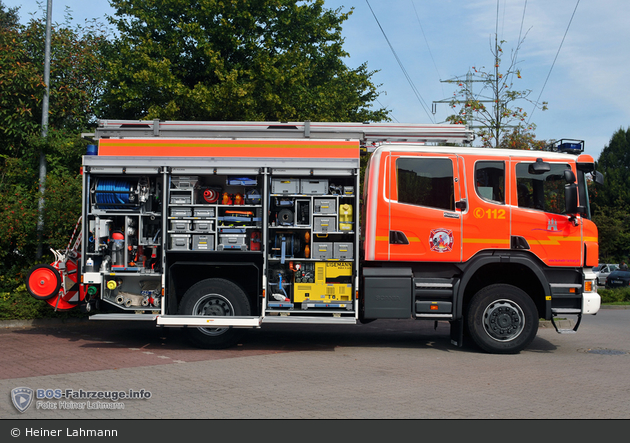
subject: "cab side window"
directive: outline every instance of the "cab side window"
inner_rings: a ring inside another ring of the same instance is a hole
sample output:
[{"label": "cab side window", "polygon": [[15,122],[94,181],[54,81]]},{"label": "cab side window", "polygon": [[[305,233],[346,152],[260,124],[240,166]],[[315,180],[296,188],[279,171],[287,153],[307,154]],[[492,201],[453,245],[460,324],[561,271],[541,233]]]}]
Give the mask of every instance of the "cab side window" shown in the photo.
[{"label": "cab side window", "polygon": [[477,194],[483,199],[495,203],[505,204],[505,166],[504,162],[498,161],[478,161],[475,166],[475,186]]},{"label": "cab side window", "polygon": [[454,177],[452,160],[443,158],[421,158],[400,158],[396,160],[398,195],[398,202],[449,210],[454,210]]},{"label": "cab side window", "polygon": [[521,163],[516,165],[516,175],[518,199],[518,206],[552,213],[561,214],[566,212],[565,201],[565,193],[564,189],[566,182],[564,176],[564,171],[571,168],[566,164],[550,163],[551,170],[543,174],[536,174],[530,173],[529,168],[530,163]]}]

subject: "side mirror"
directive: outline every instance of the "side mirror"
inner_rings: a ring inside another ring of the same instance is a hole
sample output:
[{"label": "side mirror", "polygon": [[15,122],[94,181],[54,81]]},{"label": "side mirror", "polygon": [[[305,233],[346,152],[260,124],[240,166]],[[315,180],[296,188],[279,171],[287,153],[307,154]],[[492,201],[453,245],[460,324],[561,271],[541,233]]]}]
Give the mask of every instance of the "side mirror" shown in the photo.
[{"label": "side mirror", "polygon": [[603,185],[604,185],[604,177],[602,173],[598,171],[593,171],[592,176],[593,174],[593,180],[594,180],[596,184]]},{"label": "side mirror", "polygon": [[579,214],[583,212],[583,208],[578,206],[578,187],[576,183],[573,183],[565,185],[565,206],[567,214],[572,215]]},{"label": "side mirror", "polygon": [[535,163],[530,164],[528,168],[528,172],[531,174],[538,175],[546,173],[550,171],[551,169],[550,164],[546,162],[543,162],[542,158],[538,158]]},{"label": "side mirror", "polygon": [[576,179],[576,177],[572,170],[570,169],[566,169],[564,172],[564,176],[565,180],[568,184],[572,184],[575,183]]}]

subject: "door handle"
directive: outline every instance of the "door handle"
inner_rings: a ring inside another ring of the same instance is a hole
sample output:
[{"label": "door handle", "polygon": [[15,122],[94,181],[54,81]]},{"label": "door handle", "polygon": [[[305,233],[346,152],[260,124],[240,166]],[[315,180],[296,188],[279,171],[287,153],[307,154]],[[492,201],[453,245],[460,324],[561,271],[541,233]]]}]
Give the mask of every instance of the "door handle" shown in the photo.
[{"label": "door handle", "polygon": [[443,215],[446,218],[450,218],[459,219],[460,217],[461,216],[457,213],[444,212]]}]

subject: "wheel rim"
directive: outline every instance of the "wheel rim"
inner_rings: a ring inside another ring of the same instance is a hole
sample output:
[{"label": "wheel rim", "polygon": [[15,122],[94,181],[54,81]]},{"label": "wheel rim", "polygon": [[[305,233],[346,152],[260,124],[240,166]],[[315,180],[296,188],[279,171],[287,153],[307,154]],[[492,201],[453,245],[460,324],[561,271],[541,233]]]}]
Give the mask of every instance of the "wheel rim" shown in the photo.
[{"label": "wheel rim", "polygon": [[42,267],[34,271],[29,277],[29,288],[34,295],[40,297],[51,297],[55,295],[55,292],[59,283],[59,278],[55,271],[51,268]]},{"label": "wheel rim", "polygon": [[490,304],[485,310],[483,315],[484,319],[484,328],[488,335],[494,340],[502,342],[508,342],[518,337],[525,327],[525,316],[519,305],[510,300],[502,299]]},{"label": "wheel rim", "polygon": [[[193,307],[192,311],[193,315],[206,316],[235,316],[234,308],[230,301],[225,297],[219,294],[208,294],[198,300]],[[230,328],[203,328],[201,327],[197,329],[204,334],[213,336],[220,335],[226,332]]]}]

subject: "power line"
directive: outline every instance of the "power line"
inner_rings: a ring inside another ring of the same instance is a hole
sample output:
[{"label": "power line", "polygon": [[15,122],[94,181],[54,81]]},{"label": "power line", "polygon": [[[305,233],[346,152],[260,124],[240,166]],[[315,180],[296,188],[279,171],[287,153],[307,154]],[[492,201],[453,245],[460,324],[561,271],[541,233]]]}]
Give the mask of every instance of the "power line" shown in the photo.
[{"label": "power line", "polygon": [[397,54],[387,36],[379,21],[370,4],[368,0],[365,0],[374,17],[392,52],[405,76],[413,91],[426,113],[430,120],[434,123],[434,120],[428,111],[427,106],[424,100],[414,84]]},{"label": "power line", "polygon": [[[428,50],[437,74],[438,74],[438,79],[442,77],[439,71],[436,63],[431,51],[428,40],[427,39],[422,26],[417,10],[415,6],[415,2],[412,0],[412,4],[417,20]],[[444,91],[442,87],[442,92],[444,95]]]},{"label": "power line", "polygon": [[577,0],[577,2],[570,20],[566,29],[558,50],[555,57],[549,72],[540,93],[528,120],[528,125],[531,120],[531,117],[535,111],[537,107],[543,92],[550,77],[552,71],[561,49],[574,17],[579,4],[581,0]]}]

